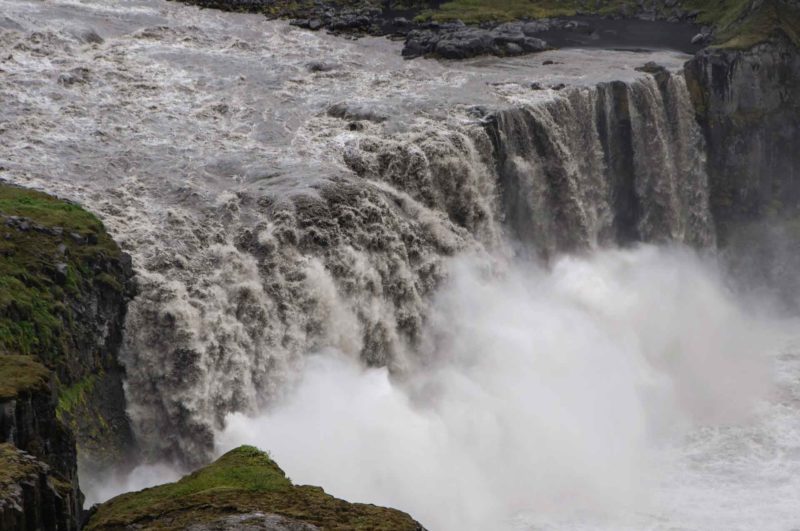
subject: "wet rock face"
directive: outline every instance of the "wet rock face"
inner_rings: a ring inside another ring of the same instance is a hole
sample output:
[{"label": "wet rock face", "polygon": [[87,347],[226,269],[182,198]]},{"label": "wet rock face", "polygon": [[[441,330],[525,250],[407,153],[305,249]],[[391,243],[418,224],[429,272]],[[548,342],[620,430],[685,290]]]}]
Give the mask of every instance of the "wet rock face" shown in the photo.
[{"label": "wet rock face", "polygon": [[[124,372],[117,358],[121,342],[127,302],[134,290],[130,258],[122,253],[88,213],[43,194],[0,185],[0,196],[7,206],[0,210],[0,235],[3,239],[3,254],[0,275],[10,291],[12,303],[0,306],[0,318],[4,332],[0,338],[0,353],[25,354],[37,358],[58,376],[60,399],[53,403],[53,412],[77,434],[83,457],[94,466],[103,468],[120,459],[132,445],[132,434],[126,414],[122,381]],[[40,332],[31,340],[25,331],[31,328]],[[26,304],[27,300],[36,301],[36,311]],[[36,205],[44,214],[28,209],[30,204]]]},{"label": "wet rock face", "polygon": [[80,528],[80,506],[68,484],[63,484],[58,477],[53,475],[51,467],[40,460],[10,444],[0,444],[0,528],[4,531],[27,531],[33,529],[41,529],[63,531],[72,531]]},{"label": "wet rock face", "polygon": [[[74,435],[56,418],[57,387],[52,374],[39,364],[21,356],[0,356],[0,375],[5,381],[0,403],[0,530],[29,529],[79,529],[83,497],[78,485],[76,448]],[[18,381],[17,389],[9,390],[8,381]]]},{"label": "wet rock face", "polygon": [[761,44],[748,51],[708,49],[687,64],[687,77],[694,103],[708,143],[708,164],[711,183],[712,208],[720,233],[724,237],[732,225],[749,222],[770,215],[793,216],[800,211],[800,117],[800,52],[789,43]]}]

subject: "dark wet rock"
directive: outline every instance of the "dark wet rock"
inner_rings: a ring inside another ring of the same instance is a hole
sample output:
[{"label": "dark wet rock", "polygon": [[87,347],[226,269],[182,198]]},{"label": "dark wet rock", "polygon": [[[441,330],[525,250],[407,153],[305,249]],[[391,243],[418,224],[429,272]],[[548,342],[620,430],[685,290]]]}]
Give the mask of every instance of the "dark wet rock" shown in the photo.
[{"label": "dark wet rock", "polygon": [[461,24],[447,24],[425,29],[415,30],[409,33],[402,53],[404,57],[409,58],[424,56],[433,56],[448,59],[464,59],[484,55],[512,56],[538,52],[547,49],[547,45],[543,40],[529,36],[524,32],[522,24],[506,24],[491,28],[468,27]]},{"label": "dark wet rock", "polygon": [[79,488],[77,473],[77,455],[74,436],[56,416],[58,382],[45,366],[26,356],[0,355],[0,472],[0,530],[53,529],[75,530],[79,528],[83,497]]},{"label": "dark wet rock", "polygon": [[75,85],[87,84],[90,80],[90,69],[83,67],[79,67],[59,75],[58,82],[60,84],[69,87]]},{"label": "dark wet rock", "polygon": [[330,63],[321,61],[313,61],[306,64],[306,67],[309,72],[315,73],[324,72],[328,72],[337,69],[338,65],[334,63]]},{"label": "dark wet rock", "polygon": [[660,82],[666,81],[670,76],[669,71],[663,66],[651,61],[640,67],[635,68],[636,71],[647,73],[653,76]]},{"label": "dark wet rock", "polygon": [[93,29],[89,28],[87,29],[81,29],[75,33],[76,38],[82,43],[89,44],[102,44],[105,40]]},{"label": "dark wet rock", "polygon": [[388,120],[389,114],[366,103],[354,102],[342,102],[333,105],[327,109],[327,114],[332,117],[353,121],[369,121],[379,123]]},{"label": "dark wet rock", "polygon": [[800,212],[800,100],[800,54],[795,46],[783,40],[757,46],[745,51],[710,48],[698,54],[686,67],[687,81],[700,123],[705,132],[708,148],[708,166],[711,189],[711,206],[720,236],[724,239],[734,226],[770,216],[797,216]]},{"label": "dark wet rock", "polygon": [[11,444],[3,443],[0,447],[0,521],[0,529],[7,531],[49,530],[74,531],[79,529],[80,509],[70,485],[53,473],[53,468],[45,462]]}]

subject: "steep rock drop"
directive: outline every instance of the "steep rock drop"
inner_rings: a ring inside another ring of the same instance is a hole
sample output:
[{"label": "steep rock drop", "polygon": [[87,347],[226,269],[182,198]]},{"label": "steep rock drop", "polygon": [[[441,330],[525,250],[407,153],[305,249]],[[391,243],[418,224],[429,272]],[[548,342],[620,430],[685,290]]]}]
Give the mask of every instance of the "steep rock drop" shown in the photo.
[{"label": "steep rock drop", "polygon": [[79,483],[78,466],[93,472],[129,464],[133,458],[133,440],[122,385],[123,370],[118,358],[127,301],[133,293],[129,258],[121,253],[98,219],[74,204],[37,192],[0,182],[0,286],[0,440],[3,444],[0,480],[0,520],[3,529],[80,529],[84,496]]}]

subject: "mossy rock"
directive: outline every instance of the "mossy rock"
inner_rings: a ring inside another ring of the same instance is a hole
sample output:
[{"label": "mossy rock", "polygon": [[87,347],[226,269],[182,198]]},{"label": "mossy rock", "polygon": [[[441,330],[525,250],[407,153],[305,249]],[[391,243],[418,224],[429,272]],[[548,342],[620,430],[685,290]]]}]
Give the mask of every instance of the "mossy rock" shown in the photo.
[{"label": "mossy rock", "polygon": [[76,205],[42,193],[0,183],[0,353],[31,355],[56,368],[63,362],[66,354],[73,349],[72,327],[74,316],[70,306],[70,299],[79,297],[94,281],[101,281],[102,264],[119,259],[121,252],[95,216]]},{"label": "mossy rock", "polygon": [[758,4],[750,0],[684,0],[683,5],[698,12],[697,22],[715,27],[715,47],[725,49],[748,49],[762,43],[778,39],[785,39],[800,48],[800,5],[783,0],[764,0]]},{"label": "mossy rock", "polygon": [[[14,359],[16,374],[35,366],[53,370],[59,396],[58,417],[76,433],[79,445],[96,462],[104,466],[119,459],[132,440],[125,409],[122,387],[122,369],[116,357],[117,348],[121,342],[126,304],[134,290],[130,260],[112,239],[98,218],[78,205],[40,192],[0,182],[0,351],[10,372],[10,360]],[[12,393],[15,385],[0,379],[0,387],[8,388],[2,393]],[[31,379],[38,381],[41,372],[30,372]]]},{"label": "mossy rock", "polygon": [[0,355],[0,401],[12,399],[24,392],[34,392],[48,388],[51,373],[48,369],[31,357],[14,355]]},{"label": "mossy rock", "polygon": [[223,518],[238,514],[271,514],[330,530],[383,530],[387,531],[422,530],[421,526],[408,515],[399,511],[365,504],[353,504],[334,498],[317,487],[293,485],[280,468],[267,454],[253,447],[243,446],[224,455],[212,464],[189,475],[177,482],[119,496],[99,506],[89,522],[87,530],[134,529],[184,529],[191,525],[216,522]]},{"label": "mossy rock", "polygon": [[8,500],[17,495],[15,487],[22,482],[28,482],[47,471],[47,466],[37,460],[33,457],[21,451],[11,444],[4,443],[0,445],[0,500]]}]

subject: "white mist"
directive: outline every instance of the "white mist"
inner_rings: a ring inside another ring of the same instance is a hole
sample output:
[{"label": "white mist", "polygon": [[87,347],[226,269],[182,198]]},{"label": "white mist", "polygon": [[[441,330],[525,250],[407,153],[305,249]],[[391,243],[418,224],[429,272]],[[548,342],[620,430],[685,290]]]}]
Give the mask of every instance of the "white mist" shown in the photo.
[{"label": "white mist", "polygon": [[660,485],[675,475],[672,457],[696,427],[746,423],[770,387],[768,354],[774,343],[773,331],[739,305],[723,284],[716,268],[686,249],[646,247],[634,250],[598,252],[583,258],[562,258],[547,271],[529,264],[515,264],[502,274],[489,273],[473,260],[460,259],[453,265],[451,277],[435,299],[415,368],[394,380],[384,369],[363,369],[358,362],[334,350],[309,356],[303,377],[285,401],[255,417],[238,414],[228,416],[226,429],[217,436],[220,451],[246,443],[268,450],[296,482],[320,485],[332,494],[350,500],[382,504],[406,510],[432,530],[530,529],[593,526],[612,521],[612,530],[652,514],[666,526],[683,503],[660,493]]}]

